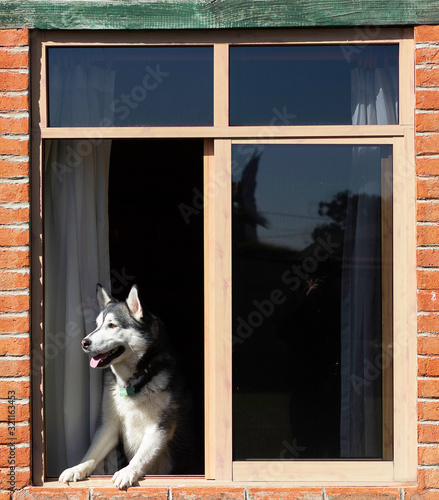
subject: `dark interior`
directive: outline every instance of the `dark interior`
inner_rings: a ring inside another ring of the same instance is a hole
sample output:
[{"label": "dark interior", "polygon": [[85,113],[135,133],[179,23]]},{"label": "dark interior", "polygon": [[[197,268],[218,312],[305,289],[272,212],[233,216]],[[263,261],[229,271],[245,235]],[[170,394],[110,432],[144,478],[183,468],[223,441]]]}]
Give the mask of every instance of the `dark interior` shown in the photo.
[{"label": "dark interior", "polygon": [[195,440],[194,451],[195,464],[193,474],[204,474],[204,311],[203,254],[203,213],[198,207],[190,217],[184,217],[184,207],[191,207],[195,194],[203,191],[203,140],[112,140],[109,191],[110,246],[112,293],[117,299],[125,299],[132,285],[138,284],[143,305],[163,320],[177,354],[181,371],[186,380],[193,398],[193,416]]}]

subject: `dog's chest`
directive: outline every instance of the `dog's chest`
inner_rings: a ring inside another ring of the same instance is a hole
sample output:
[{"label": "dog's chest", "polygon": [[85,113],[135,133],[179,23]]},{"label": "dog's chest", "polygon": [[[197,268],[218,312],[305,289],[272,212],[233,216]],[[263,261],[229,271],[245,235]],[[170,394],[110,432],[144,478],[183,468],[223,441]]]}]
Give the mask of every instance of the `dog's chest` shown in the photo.
[{"label": "dog's chest", "polygon": [[163,413],[169,404],[170,398],[169,394],[166,392],[149,396],[140,395],[132,397],[130,396],[120,396],[119,389],[115,389],[112,394],[113,409],[119,420],[121,433],[126,454],[130,460],[137,450],[145,436],[151,436],[158,431],[163,417]]}]

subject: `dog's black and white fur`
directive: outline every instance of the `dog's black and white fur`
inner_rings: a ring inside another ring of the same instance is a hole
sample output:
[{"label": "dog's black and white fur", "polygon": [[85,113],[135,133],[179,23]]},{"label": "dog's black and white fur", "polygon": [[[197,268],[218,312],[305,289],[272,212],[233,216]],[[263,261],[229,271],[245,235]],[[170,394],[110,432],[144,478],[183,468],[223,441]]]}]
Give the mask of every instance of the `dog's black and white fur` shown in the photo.
[{"label": "dog's black and white fur", "polygon": [[97,296],[101,311],[96,321],[97,328],[82,340],[83,351],[91,355],[90,366],[94,368],[110,368],[105,375],[101,424],[88,451],[79,465],[64,470],[59,479],[61,483],[81,480],[90,475],[101,460],[122,441],[125,454],[129,462],[127,466],[116,472],[112,479],[116,487],[124,489],[135,484],[140,477],[146,474],[171,474],[176,459],[175,455],[185,440],[185,417],[189,404],[175,370],[175,360],[168,348],[167,338],[160,320],[143,309],[139,299],[137,287],[133,286],[126,301],[120,302],[111,297],[102,286],[97,285]]}]

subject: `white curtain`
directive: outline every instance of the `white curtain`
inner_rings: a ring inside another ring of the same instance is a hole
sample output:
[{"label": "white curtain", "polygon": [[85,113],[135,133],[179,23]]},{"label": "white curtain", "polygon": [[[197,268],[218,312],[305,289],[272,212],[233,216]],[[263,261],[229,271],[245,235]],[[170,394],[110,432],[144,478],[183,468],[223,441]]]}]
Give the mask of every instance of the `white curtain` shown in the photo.
[{"label": "white curtain", "polygon": [[[353,195],[348,202],[342,273],[341,350],[341,396],[340,449],[341,457],[352,458],[380,457],[382,453],[381,373],[380,368],[382,343],[381,332],[381,271],[379,265],[381,257],[381,187],[378,182],[362,183],[362,172],[381,166],[380,147],[366,146],[354,148],[352,162],[351,190]],[[388,124],[398,123],[397,68],[384,65],[378,68],[373,60],[361,61],[358,68],[351,71],[352,108],[352,125]]]},{"label": "white curtain", "polygon": [[[95,291],[97,281],[110,287],[110,273],[108,231],[108,181],[111,142],[106,140],[77,140],[59,140],[46,143],[45,194],[45,308],[46,400],[47,475],[56,476],[66,467],[78,463],[87,449],[98,422],[102,384],[100,371],[90,369],[87,356],[82,352],[80,340],[93,329],[98,308]],[[62,124],[74,117],[75,125],[95,125],[104,108],[108,109],[114,92],[114,76],[111,71],[91,66],[85,68],[79,65],[64,69],[61,64],[52,66],[51,81],[51,124]]]},{"label": "white curtain", "polygon": [[351,71],[351,112],[353,125],[394,124],[398,123],[398,68],[395,66],[389,66],[386,62],[380,67],[376,67],[376,62],[371,58],[360,60],[357,67]]}]

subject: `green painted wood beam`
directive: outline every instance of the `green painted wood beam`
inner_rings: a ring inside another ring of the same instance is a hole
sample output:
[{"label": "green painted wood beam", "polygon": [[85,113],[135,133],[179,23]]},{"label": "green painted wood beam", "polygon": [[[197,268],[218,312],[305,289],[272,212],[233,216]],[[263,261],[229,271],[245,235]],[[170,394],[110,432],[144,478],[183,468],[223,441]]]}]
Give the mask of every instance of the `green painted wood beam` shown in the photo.
[{"label": "green painted wood beam", "polygon": [[439,0],[131,0],[0,0],[0,28],[73,29],[197,29],[230,28],[294,27],[392,25],[439,24]]}]

